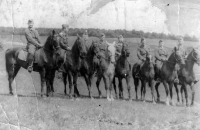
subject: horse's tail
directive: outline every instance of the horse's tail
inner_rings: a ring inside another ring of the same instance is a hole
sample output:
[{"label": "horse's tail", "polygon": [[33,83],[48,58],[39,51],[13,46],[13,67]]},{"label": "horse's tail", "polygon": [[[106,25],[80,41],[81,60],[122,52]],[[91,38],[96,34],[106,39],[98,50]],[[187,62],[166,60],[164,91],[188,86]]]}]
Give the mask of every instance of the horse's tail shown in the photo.
[{"label": "horse's tail", "polygon": [[8,76],[12,73],[14,68],[13,68],[15,63],[16,63],[15,55],[16,53],[16,49],[7,49],[5,53],[5,60],[6,66],[6,70],[8,74]]}]

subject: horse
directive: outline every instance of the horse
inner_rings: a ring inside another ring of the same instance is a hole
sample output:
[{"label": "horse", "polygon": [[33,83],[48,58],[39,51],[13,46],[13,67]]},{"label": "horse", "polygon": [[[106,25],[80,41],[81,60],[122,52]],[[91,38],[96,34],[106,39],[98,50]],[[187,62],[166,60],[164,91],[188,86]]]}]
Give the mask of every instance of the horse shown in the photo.
[{"label": "horse", "polygon": [[[43,96],[44,95],[43,90],[45,85],[46,77],[46,73],[50,71],[53,67],[53,60],[52,58],[55,53],[60,50],[59,43],[62,39],[57,33],[53,30],[51,34],[48,37],[43,47],[35,51],[35,60],[33,66],[33,71],[39,72],[41,80],[41,96]],[[8,75],[9,87],[9,92],[12,96],[13,95],[12,88],[12,83],[17,74],[21,67],[27,69],[28,66],[27,61],[27,50],[23,49],[25,48],[15,47],[17,48],[13,48],[7,49],[5,53],[6,69]],[[48,91],[49,89],[47,85],[47,91],[46,95],[48,96]]]},{"label": "horse", "polygon": [[138,64],[136,63],[133,65],[132,74],[134,81],[136,96],[136,100],[138,99],[137,92],[137,91],[139,84],[139,79],[141,82],[141,100],[143,100],[145,102],[146,85],[147,82],[148,84],[151,89],[152,99],[152,103],[155,104],[156,102],[155,103],[154,90],[154,78],[155,74],[153,58],[151,54],[149,53],[147,53],[146,57],[146,61],[144,63],[140,68],[140,79],[136,77],[135,76],[136,71],[137,73]]},{"label": "horse", "polygon": [[[79,92],[77,88],[77,82],[78,74],[80,71],[82,63],[82,60],[86,57],[87,51],[86,44],[84,38],[83,38],[78,35],[77,34],[77,38],[71,50],[65,51],[64,57],[63,69],[64,67],[64,72],[62,73],[63,79],[65,89],[64,91],[66,96],[66,91],[67,77],[68,77],[70,93],[69,96],[72,100],[74,93],[75,95],[75,97],[80,96]],[[73,81],[73,86],[72,83],[72,79]],[[74,91],[74,92],[72,91],[73,89]]]},{"label": "horse", "polygon": [[[155,86],[155,87],[157,94],[157,101],[160,101],[160,95],[158,89],[159,86],[162,81],[163,84],[165,89],[166,95],[166,105],[169,105],[169,91],[170,89],[170,96],[171,101],[170,101],[173,106],[174,104],[172,100],[173,95],[172,91],[173,85],[176,81],[174,80],[178,77],[177,73],[177,69],[176,71],[175,66],[177,64],[185,64],[185,63],[184,59],[176,49],[175,47],[175,51],[169,56],[168,60],[163,62],[163,64],[161,68],[161,71],[160,76],[161,82],[157,82]],[[178,100],[179,100],[178,91],[178,89],[176,89],[177,95]],[[168,87],[169,85],[169,90],[168,91]]]},{"label": "horse", "polygon": [[115,44],[116,44],[115,42],[111,43],[106,42],[108,45],[106,50],[104,51],[106,52],[98,51],[98,53],[99,63],[97,73],[97,79],[96,83],[99,94],[100,99],[102,96],[102,94],[99,88],[99,85],[102,78],[103,78],[104,83],[105,85],[106,93],[107,97],[106,95],[108,101],[113,101],[114,99],[112,93],[112,86],[113,80],[115,73],[115,50],[116,52]]},{"label": "horse", "polygon": [[[130,87],[131,71],[131,65],[128,61],[127,58],[129,57],[130,53],[129,48],[128,50],[128,46],[127,44],[123,44],[122,47],[121,54],[117,60],[116,63],[115,73],[115,77],[113,80],[113,84],[115,92],[116,97],[119,98],[123,99],[124,98],[123,93],[123,89],[122,82],[123,78],[125,78],[128,90],[129,98],[129,100],[131,100],[131,96],[130,91],[131,87]],[[119,83],[119,95],[117,94],[116,87],[115,78],[119,78],[118,79]]]},{"label": "horse", "polygon": [[[181,65],[180,68],[180,70],[178,72],[178,76],[180,81],[181,87],[181,91],[182,103],[184,103],[183,96],[183,91],[185,92],[186,106],[189,106],[188,101],[187,85],[189,85],[191,89],[192,96],[191,103],[190,105],[193,106],[194,104],[194,95],[195,97],[194,82],[195,78],[194,77],[195,73],[194,75],[193,67],[195,63],[199,65],[200,67],[200,53],[197,51],[198,50],[193,48],[193,49],[187,57],[187,59],[185,61],[185,65]],[[177,84],[174,84],[175,88],[178,89],[177,86]],[[178,101],[179,103],[179,100]]]}]

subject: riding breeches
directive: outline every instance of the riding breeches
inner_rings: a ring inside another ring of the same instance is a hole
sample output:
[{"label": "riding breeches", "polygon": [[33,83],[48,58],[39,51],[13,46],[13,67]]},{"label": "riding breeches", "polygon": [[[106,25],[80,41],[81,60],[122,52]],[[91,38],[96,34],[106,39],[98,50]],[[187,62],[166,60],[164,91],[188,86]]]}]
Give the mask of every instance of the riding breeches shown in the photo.
[{"label": "riding breeches", "polygon": [[32,54],[33,56],[36,50],[36,46],[35,46],[32,44],[28,44],[27,47],[28,53]]}]

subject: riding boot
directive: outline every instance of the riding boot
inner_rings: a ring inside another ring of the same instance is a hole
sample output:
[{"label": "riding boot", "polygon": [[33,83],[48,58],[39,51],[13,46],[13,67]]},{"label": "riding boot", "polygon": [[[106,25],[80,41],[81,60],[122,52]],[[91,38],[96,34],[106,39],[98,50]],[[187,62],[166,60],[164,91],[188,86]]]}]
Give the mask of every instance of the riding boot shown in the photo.
[{"label": "riding boot", "polygon": [[28,55],[28,68],[27,69],[29,73],[30,71],[30,74],[33,70],[33,63],[34,57],[30,52]]}]

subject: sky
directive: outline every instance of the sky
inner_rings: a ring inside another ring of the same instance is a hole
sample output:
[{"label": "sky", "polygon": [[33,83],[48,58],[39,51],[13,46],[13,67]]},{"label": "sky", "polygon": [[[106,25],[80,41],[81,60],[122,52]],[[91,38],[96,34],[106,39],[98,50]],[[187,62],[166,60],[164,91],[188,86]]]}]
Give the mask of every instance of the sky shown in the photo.
[{"label": "sky", "polygon": [[9,27],[27,27],[27,23],[28,19],[33,19],[36,27],[55,28],[60,28],[63,23],[69,24],[70,28],[89,28],[112,29],[141,30],[145,32],[153,32],[169,34],[183,35],[187,34],[196,36],[200,39],[200,0],[0,0],[0,26]]}]

